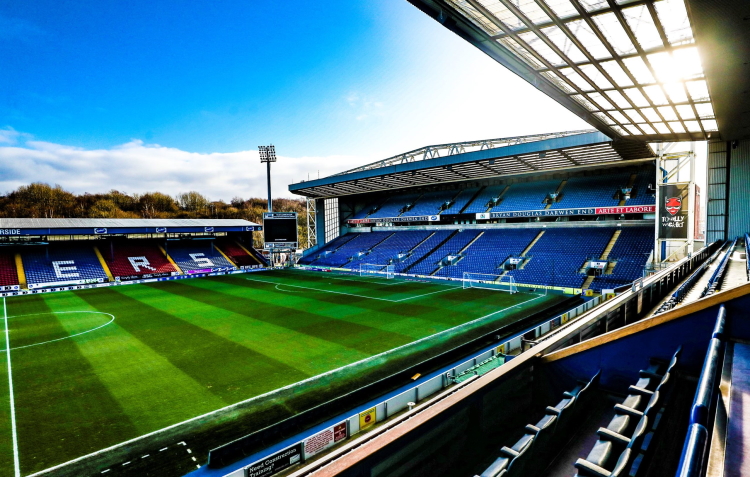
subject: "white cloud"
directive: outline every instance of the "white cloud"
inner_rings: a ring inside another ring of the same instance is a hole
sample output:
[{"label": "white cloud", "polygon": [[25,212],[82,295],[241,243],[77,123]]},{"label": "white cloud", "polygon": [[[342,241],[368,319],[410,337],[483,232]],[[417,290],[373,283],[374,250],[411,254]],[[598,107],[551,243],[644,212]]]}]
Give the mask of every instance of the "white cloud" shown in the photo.
[{"label": "white cloud", "polygon": [[[0,148],[0,192],[4,193],[31,182],[43,182],[60,185],[67,190],[77,193],[97,193],[115,189],[129,193],[159,191],[172,195],[195,189],[213,200],[229,200],[236,195],[245,198],[266,196],[266,167],[260,163],[257,150],[228,153],[194,153],[135,140],[109,149],[92,150],[34,140],[26,140],[23,146],[15,144],[23,134],[8,129],[0,131],[0,143],[11,144]],[[346,156],[312,157],[280,157],[272,166],[273,197],[292,197],[287,185],[304,180],[326,176],[371,161],[366,158]]]}]

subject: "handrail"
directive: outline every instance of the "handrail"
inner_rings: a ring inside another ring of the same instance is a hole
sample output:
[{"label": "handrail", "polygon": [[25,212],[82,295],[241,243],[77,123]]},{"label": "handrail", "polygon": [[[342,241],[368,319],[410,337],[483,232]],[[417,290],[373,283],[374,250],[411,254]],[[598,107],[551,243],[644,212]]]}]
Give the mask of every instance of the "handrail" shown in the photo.
[{"label": "handrail", "polygon": [[746,268],[746,272],[748,281],[750,281],[750,236],[747,232],[744,237],[745,243]]},{"label": "handrail", "polygon": [[714,272],[702,294],[701,297],[709,296],[714,293],[719,286],[723,279],[728,261],[732,254],[737,241],[736,237],[731,243],[721,260],[720,264]]},{"label": "handrail", "polygon": [[715,406],[725,347],[724,330],[727,315],[725,306],[722,304],[719,309],[716,322],[708,348],[697,387],[690,415],[690,428],[684,444],[680,464],[675,477],[702,477],[708,442],[708,431],[711,427],[710,422],[712,410]]},{"label": "handrail", "polygon": [[670,298],[661,305],[654,314],[655,315],[668,311],[674,308],[682,302],[708,267],[713,263],[720,254],[722,249],[720,247],[712,256],[696,269],[686,281],[672,294]]}]

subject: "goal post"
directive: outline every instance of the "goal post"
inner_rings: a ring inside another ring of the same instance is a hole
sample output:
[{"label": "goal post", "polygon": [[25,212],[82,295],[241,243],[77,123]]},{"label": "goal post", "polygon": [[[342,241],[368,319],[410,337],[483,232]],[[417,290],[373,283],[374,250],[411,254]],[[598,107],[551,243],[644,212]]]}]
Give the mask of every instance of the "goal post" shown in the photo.
[{"label": "goal post", "polygon": [[506,275],[498,275],[477,273],[467,272],[463,272],[463,288],[478,288],[508,292],[512,294],[518,292],[515,280],[512,276]]},{"label": "goal post", "polygon": [[394,265],[376,264],[362,263],[359,267],[359,276],[374,276],[383,277],[387,279],[393,279],[395,276],[395,269]]}]

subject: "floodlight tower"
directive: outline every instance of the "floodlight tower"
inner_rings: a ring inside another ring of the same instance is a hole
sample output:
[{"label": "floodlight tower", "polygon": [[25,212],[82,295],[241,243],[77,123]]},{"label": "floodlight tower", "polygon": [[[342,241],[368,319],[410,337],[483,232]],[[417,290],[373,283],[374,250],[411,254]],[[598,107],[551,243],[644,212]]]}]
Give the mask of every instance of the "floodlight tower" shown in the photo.
[{"label": "floodlight tower", "polygon": [[275,147],[276,146],[271,145],[267,146],[258,146],[260,157],[261,163],[267,163],[267,176],[268,198],[268,211],[272,213],[271,184],[271,163],[276,162]]}]

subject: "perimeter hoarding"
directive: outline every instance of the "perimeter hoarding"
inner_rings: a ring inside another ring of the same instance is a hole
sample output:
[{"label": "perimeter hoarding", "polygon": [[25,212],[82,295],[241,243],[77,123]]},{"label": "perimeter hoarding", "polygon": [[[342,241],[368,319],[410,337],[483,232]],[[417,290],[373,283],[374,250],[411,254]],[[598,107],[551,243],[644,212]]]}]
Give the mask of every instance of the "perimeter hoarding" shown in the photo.
[{"label": "perimeter hoarding", "polygon": [[660,201],[658,205],[658,239],[688,239],[688,233],[689,187],[689,183],[676,183],[674,184],[666,184],[660,185],[659,195]]},{"label": "perimeter hoarding", "polygon": [[260,461],[256,462],[245,468],[244,477],[258,477],[269,476],[279,472],[291,466],[301,462],[302,448],[302,443],[298,443],[277,452]]}]

